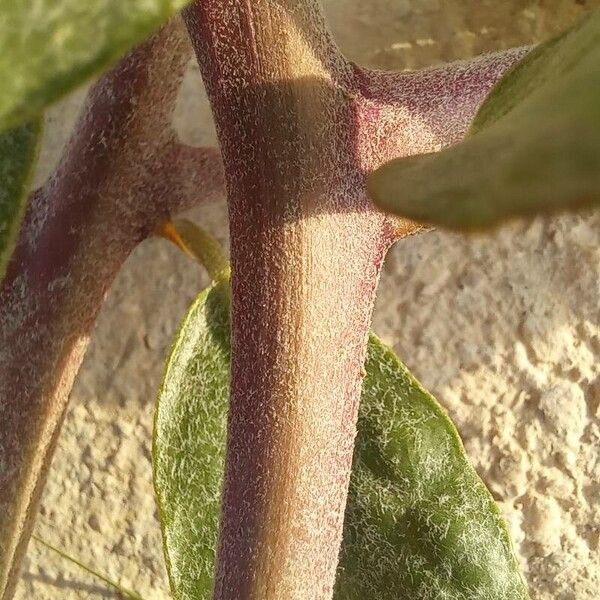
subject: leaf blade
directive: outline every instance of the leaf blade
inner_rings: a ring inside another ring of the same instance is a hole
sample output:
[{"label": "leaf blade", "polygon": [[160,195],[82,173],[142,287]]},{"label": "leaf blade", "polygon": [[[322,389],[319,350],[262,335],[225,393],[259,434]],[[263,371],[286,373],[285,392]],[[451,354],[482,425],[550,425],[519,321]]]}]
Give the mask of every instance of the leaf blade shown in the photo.
[{"label": "leaf blade", "polygon": [[229,392],[229,316],[228,285],[216,285],[203,292],[192,305],[182,325],[168,361],[156,409],[153,442],[153,460],[154,482],[160,516],[166,560],[172,592],[174,599],[210,598],[218,534],[218,520],[220,509],[220,492],[223,478],[227,412]]},{"label": "leaf blade", "polygon": [[0,134],[0,282],[3,279],[8,261],[13,250],[24,211],[33,172],[38,153],[41,134],[41,121],[36,121]]},{"label": "leaf blade", "polygon": [[0,130],[17,125],[37,115],[47,106],[69,91],[117,61],[125,52],[148,36],[161,24],[187,4],[188,0],[69,0],[0,0],[0,79],[3,83],[0,92]]},{"label": "leaf blade", "polygon": [[513,600],[528,598],[526,587],[519,571],[507,528],[490,494],[467,458],[458,432],[441,406],[418,382],[392,351],[371,333],[369,341],[355,452],[347,507],[336,594],[340,600],[371,598],[386,600],[410,599]]},{"label": "leaf blade", "polygon": [[600,44],[600,11],[595,11],[567,32],[537,48],[527,55],[497,84],[480,109],[465,140],[441,152],[395,160],[385,165],[372,174],[369,181],[370,195],[380,208],[418,221],[458,230],[475,230],[491,226],[510,218],[598,205],[600,201]]}]

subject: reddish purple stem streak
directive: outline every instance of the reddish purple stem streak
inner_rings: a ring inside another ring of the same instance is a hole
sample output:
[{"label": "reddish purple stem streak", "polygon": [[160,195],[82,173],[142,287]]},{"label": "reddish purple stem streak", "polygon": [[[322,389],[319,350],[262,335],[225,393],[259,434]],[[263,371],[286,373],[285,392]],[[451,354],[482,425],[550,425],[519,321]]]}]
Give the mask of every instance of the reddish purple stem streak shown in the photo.
[{"label": "reddish purple stem streak", "polygon": [[18,244],[0,288],[0,578],[0,598],[11,598],[17,578],[19,562],[26,548],[38,502],[74,378],[87,344],[88,336],[109,286],[132,249],[168,218],[170,213],[222,196],[223,174],[218,151],[180,146],[171,127],[171,116],[180,82],[192,52],[185,31],[177,20],[133,52],[91,89],[75,132],[59,166],[48,182],[31,197]]}]

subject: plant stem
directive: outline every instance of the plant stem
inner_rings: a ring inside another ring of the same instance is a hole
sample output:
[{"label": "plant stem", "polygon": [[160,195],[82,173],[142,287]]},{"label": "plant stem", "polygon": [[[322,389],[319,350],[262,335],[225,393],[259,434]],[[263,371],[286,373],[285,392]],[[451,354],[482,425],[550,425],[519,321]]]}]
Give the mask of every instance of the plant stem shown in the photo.
[{"label": "plant stem", "polygon": [[[174,211],[191,206],[199,200],[217,196],[222,192],[222,171],[218,152],[185,148],[177,145],[170,121],[180,82],[191,53],[184,30],[176,20],[124,59],[92,88],[75,132],[58,169],[45,186],[32,195],[17,246],[0,289],[0,509],[0,599],[7,600],[12,597],[35,515],[74,379],[87,346],[89,334],[109,286],[132,249]],[[178,178],[190,183],[173,185]]]},{"label": "plant stem", "polygon": [[231,402],[223,515],[215,599],[306,600],[331,598],[333,588],[352,454],[365,348],[376,283],[387,242],[385,216],[370,209],[364,191],[364,175],[355,163],[356,118],[350,86],[354,69],[338,54],[324,29],[317,3],[264,1],[234,3],[206,0],[189,9],[186,16],[212,103],[226,169],[230,209],[233,309],[232,319],[233,347]]},{"label": "plant stem", "polygon": [[214,237],[191,221],[184,219],[179,219],[164,225],[156,233],[175,244],[178,248],[204,268],[212,281],[216,283],[224,282],[229,286],[230,274],[230,267],[229,262],[224,253],[221,245]]},{"label": "plant stem", "polygon": [[[216,594],[219,598],[329,598],[333,583],[351,455],[363,357],[375,286],[386,247],[395,239],[419,229],[413,223],[388,220],[372,209],[364,191],[366,175],[386,160],[439,148],[460,138],[490,86],[519,56],[518,51],[489,60],[416,74],[387,74],[364,71],[344,60],[329,37],[316,0],[204,0],[187,11],[187,22],[210,96],[225,159],[229,192],[234,274],[234,343],[233,392],[224,519]],[[69,395],[92,325],[114,276],[133,247],[176,211],[222,195],[223,173],[218,151],[179,145],[169,123],[188,53],[174,23],[123,60],[92,89],[78,128],[54,177],[32,197],[18,245],[0,292],[0,599],[11,598]]]},{"label": "plant stem", "polygon": [[460,66],[416,76],[369,73],[346,61],[330,38],[317,0],[201,0],[184,13],[215,117],[225,168],[229,199],[232,271],[232,378],[224,500],[215,594],[216,600],[328,600],[332,597],[351,462],[367,335],[378,277],[386,249],[393,240],[419,229],[412,223],[390,221],[371,207],[365,192],[365,175],[387,159],[439,148],[461,136],[489,87],[515,58],[504,58],[481,68]]}]

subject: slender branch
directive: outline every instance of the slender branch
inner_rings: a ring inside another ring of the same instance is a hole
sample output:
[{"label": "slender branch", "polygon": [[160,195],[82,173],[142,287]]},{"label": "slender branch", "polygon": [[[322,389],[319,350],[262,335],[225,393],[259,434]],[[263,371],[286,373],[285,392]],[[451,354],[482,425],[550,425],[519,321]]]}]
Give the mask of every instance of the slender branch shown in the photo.
[{"label": "slender branch", "polygon": [[56,442],[70,389],[87,345],[89,333],[109,286],[129,252],[173,212],[217,195],[222,191],[222,172],[216,151],[189,148],[176,144],[171,126],[171,115],[183,74],[191,53],[185,30],[177,19],[128,56],[92,88],[73,137],[56,172],[44,187],[32,195],[17,248],[0,289],[0,510],[0,599],[11,599],[17,579],[19,562],[26,548],[46,474]]},{"label": "slender branch", "polygon": [[[155,165],[151,180],[151,190],[148,195],[155,203],[157,198],[164,199],[164,212],[170,214],[177,214],[201,203],[205,204],[223,200],[225,196],[225,184],[223,166],[220,151],[215,148],[198,148],[185,145],[176,140],[172,140],[163,146],[160,156],[161,161]],[[151,218],[150,224],[157,219]]]},{"label": "slender branch", "polygon": [[365,349],[376,284],[385,251],[395,239],[419,229],[413,223],[391,221],[372,207],[365,192],[366,175],[386,160],[434,149],[459,140],[489,88],[520,53],[416,74],[386,74],[363,70],[345,60],[326,31],[318,0],[200,0],[187,9],[185,17],[213,109],[224,161],[229,200],[232,268],[232,380],[223,510],[215,592],[216,600],[330,600],[333,589],[351,461]]},{"label": "slender branch", "polygon": [[84,571],[88,574],[98,579],[110,588],[111,588],[123,598],[130,600],[143,600],[143,598],[136,592],[123,587],[116,581],[113,580],[81,562],[81,561],[68,554],[59,548],[32,534],[32,539],[36,541],[47,549],[51,551],[63,559],[74,564]]},{"label": "slender branch", "polygon": [[[431,152],[459,141],[463,138],[480,106],[499,79],[529,51],[529,46],[481,56],[468,61],[461,61],[421,71],[409,72],[386,72],[356,68],[356,76],[363,100],[361,113],[366,128],[362,137],[367,144],[377,139],[381,145],[376,149],[371,148],[366,154],[376,153],[386,161],[404,155]],[[369,126],[376,128],[377,133],[370,130]]]}]

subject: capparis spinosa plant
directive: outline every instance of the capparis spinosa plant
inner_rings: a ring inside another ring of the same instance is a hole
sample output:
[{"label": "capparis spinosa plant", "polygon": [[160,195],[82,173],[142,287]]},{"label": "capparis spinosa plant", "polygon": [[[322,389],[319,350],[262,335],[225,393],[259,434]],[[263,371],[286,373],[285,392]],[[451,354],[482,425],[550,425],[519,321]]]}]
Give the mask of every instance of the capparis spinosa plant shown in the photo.
[{"label": "capparis spinosa plant", "polygon": [[[395,241],[431,225],[464,230],[483,229],[511,217],[595,205],[600,195],[600,13],[594,11],[561,35],[534,48],[522,48],[418,72],[375,72],[351,63],[340,52],[327,29],[318,0],[0,0],[0,416],[0,598],[11,599],[72,384],[106,291],[129,253],[149,235],[166,236],[205,266],[215,283],[193,303],[173,347],[158,400],[153,451],[155,484],[170,582],[174,598],[317,600],[364,598],[519,599],[528,597],[504,524],[486,488],[467,461],[459,437],[443,410],[369,330],[375,292],[385,253]],[[58,168],[40,189],[29,191],[45,106],[99,72]],[[200,66],[217,129],[220,149],[188,147],[179,141],[170,122],[181,79],[192,53]],[[231,268],[208,233],[174,216],[188,207],[219,198],[225,189],[229,208]]]}]

